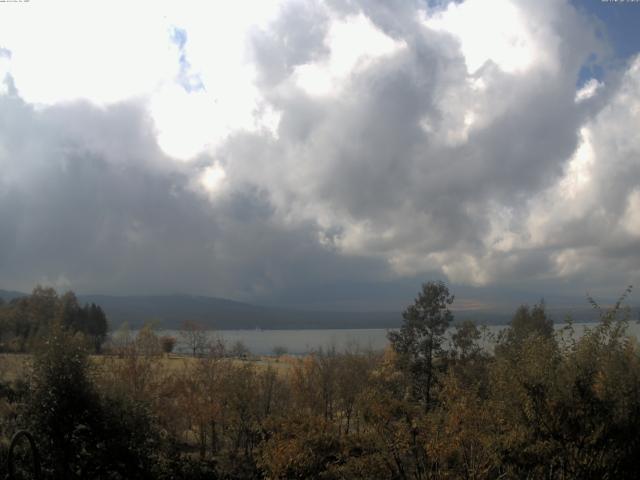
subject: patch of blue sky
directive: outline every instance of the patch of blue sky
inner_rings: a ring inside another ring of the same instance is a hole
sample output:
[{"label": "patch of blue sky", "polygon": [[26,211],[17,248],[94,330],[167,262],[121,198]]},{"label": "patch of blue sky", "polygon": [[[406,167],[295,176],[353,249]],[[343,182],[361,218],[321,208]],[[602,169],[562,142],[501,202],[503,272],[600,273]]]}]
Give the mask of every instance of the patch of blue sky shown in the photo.
[{"label": "patch of blue sky", "polygon": [[170,35],[171,41],[178,47],[179,53],[178,59],[180,68],[179,72],[176,78],[177,83],[188,92],[200,91],[205,89],[204,84],[199,74],[191,72],[191,65],[188,60],[185,49],[188,39],[188,35],[186,30],[175,26],[171,30]]},{"label": "patch of blue sky", "polygon": [[571,0],[571,4],[588,15],[592,16],[597,22],[598,28],[597,35],[607,43],[611,50],[612,59],[605,61],[593,54],[589,57],[579,72],[576,86],[581,87],[592,78],[600,81],[604,80],[608,69],[615,68],[627,62],[640,52],[640,1],[636,0]]},{"label": "patch of blue sky", "polygon": [[187,40],[187,34],[186,30],[175,26],[173,26],[171,30],[170,35],[172,42],[176,44],[182,52],[186,44]]}]

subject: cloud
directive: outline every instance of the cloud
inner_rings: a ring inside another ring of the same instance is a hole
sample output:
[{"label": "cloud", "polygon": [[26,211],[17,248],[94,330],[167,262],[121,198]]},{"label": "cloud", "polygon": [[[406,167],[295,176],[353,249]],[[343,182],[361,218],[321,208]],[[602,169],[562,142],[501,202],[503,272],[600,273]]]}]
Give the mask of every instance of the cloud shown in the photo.
[{"label": "cloud", "polygon": [[[319,99],[283,79],[281,89],[270,89],[267,93],[282,116],[277,140],[255,137],[232,140],[225,151],[231,176],[252,179],[275,192],[274,198],[290,217],[314,218],[327,229],[338,233],[331,238],[337,248],[347,252],[383,256],[399,274],[439,267],[459,281],[486,283],[494,279],[477,263],[488,254],[486,240],[496,210],[515,209],[526,215],[526,200],[561,177],[565,163],[578,145],[578,131],[592,110],[579,108],[574,102],[577,73],[596,41],[580,31],[586,27],[574,10],[563,7],[526,11],[522,5],[500,4],[511,14],[517,9],[530,20],[529,29],[539,34],[528,48],[537,51],[547,45],[543,61],[533,62],[526,73],[505,68],[490,59],[468,72],[468,59],[456,36],[432,27],[430,21],[420,21],[431,12],[416,11],[411,28],[395,29],[395,41],[406,46],[387,54],[384,59],[353,70],[337,96]],[[572,28],[554,33],[543,27],[553,16],[567,16],[564,26]],[[323,59],[311,65],[316,69],[331,69]],[[443,12],[432,12],[437,20],[464,3]],[[351,19],[364,14],[360,11],[351,11]],[[496,15],[509,24],[509,15]],[[464,14],[477,16],[477,8]]]},{"label": "cloud", "polygon": [[[640,56],[592,81],[580,79],[588,62],[607,64],[608,51],[591,20],[566,2],[476,1],[429,6],[422,3],[333,0],[328,2],[268,2],[256,12],[244,5],[214,16],[195,3],[181,10],[166,2],[142,22],[146,9],[134,9],[116,37],[111,33],[118,11],[116,3],[95,13],[79,9],[85,24],[42,26],[47,42],[35,42],[25,33],[0,20],[0,69],[16,86],[0,92],[0,283],[22,289],[42,279],[59,280],[85,291],[196,292],[247,299],[295,303],[297,298],[348,301],[348,291],[364,303],[361,285],[402,285],[420,278],[445,278],[459,285],[581,291],[591,283],[605,290],[639,280],[640,191],[637,134],[640,91]],[[340,295],[326,285],[341,285]],[[54,32],[69,27],[59,39]]]},{"label": "cloud", "polygon": [[[267,195],[251,186],[239,186],[215,195],[215,183],[225,180],[213,161],[205,156],[191,165],[169,157],[158,147],[147,111],[141,103],[127,102],[99,108],[82,101],[37,110],[16,96],[0,96],[0,139],[3,173],[0,179],[0,216],[3,226],[0,236],[0,283],[28,290],[37,281],[88,291],[165,293],[170,292],[206,293],[245,299],[267,297],[293,284],[298,285],[352,280],[360,274],[382,274],[382,262],[345,257],[323,247],[317,240],[317,227],[310,223],[284,224],[275,213]],[[204,185],[193,180],[203,178]]]}]

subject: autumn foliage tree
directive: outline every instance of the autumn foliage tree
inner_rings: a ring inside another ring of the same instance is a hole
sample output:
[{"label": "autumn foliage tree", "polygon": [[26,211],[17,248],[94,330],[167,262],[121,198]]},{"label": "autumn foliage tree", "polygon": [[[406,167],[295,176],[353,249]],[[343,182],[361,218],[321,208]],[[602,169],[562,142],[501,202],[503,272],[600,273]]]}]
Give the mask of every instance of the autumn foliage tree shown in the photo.
[{"label": "autumn foliage tree", "polygon": [[81,333],[94,353],[100,353],[102,346],[106,339],[108,330],[108,323],[106,315],[100,306],[93,304],[81,305],[74,293],[70,291],[59,296],[54,289],[37,286],[29,296],[16,298],[4,305],[0,305],[0,330],[4,330],[4,337],[8,337],[5,342],[5,349],[21,352],[30,351],[42,340],[48,336],[54,321],[58,322],[68,331]]}]

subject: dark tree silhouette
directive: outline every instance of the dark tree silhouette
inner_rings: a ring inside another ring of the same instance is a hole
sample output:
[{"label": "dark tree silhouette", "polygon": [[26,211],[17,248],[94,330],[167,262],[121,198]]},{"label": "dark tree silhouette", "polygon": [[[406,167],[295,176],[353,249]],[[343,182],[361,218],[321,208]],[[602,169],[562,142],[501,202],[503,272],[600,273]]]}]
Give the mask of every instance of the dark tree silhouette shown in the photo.
[{"label": "dark tree silhouette", "polygon": [[448,307],[454,301],[454,296],[450,294],[447,286],[442,282],[428,282],[422,285],[422,290],[412,305],[403,312],[404,322],[399,332],[389,332],[388,337],[394,350],[398,353],[402,367],[409,373],[414,395],[423,402],[427,410],[431,403],[431,392],[434,381],[434,357],[441,352],[445,332],[454,318]]}]

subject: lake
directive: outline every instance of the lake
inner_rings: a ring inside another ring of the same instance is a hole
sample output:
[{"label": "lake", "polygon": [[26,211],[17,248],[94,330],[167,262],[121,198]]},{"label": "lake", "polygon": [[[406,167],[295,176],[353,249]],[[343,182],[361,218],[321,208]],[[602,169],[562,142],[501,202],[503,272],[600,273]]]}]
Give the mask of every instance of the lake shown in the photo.
[{"label": "lake", "polygon": [[[301,355],[315,350],[335,347],[337,351],[342,352],[349,348],[383,350],[388,342],[386,336],[389,329],[316,329],[312,330],[222,330],[208,333],[211,339],[220,338],[229,347],[239,340],[255,355],[272,355],[275,348],[284,348],[288,354]],[[181,337],[180,332],[175,330],[162,330],[158,334],[174,336],[178,341],[176,352],[187,352]],[[585,328],[593,328],[596,323],[575,323],[574,328],[577,337],[582,335]],[[630,322],[628,332],[640,339],[640,325],[636,322]],[[487,330],[490,335],[495,335],[506,326],[503,325],[487,326]],[[566,324],[561,323],[554,325],[557,330],[563,328]],[[490,342],[485,340],[487,347]]]}]

